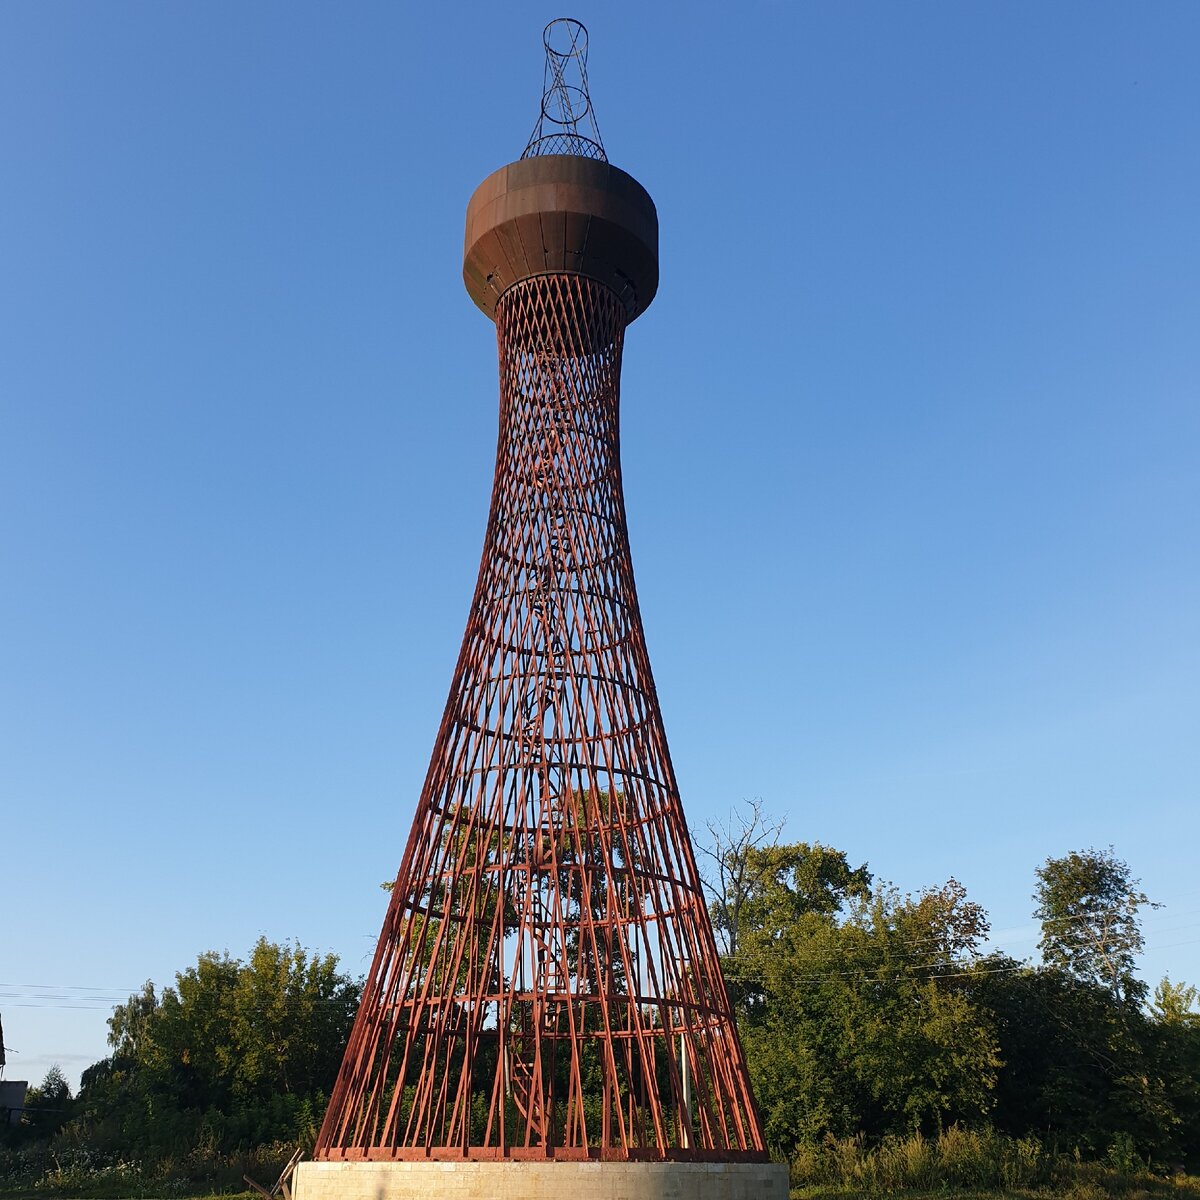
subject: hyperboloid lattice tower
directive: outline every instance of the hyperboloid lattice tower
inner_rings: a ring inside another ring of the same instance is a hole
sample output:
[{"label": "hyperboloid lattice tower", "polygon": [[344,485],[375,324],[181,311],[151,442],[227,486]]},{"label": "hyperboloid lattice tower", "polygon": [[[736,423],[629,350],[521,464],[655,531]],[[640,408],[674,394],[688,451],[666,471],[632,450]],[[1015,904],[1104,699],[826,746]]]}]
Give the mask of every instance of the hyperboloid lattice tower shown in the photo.
[{"label": "hyperboloid lattice tower", "polygon": [[[541,114],[522,157],[483,180],[467,207],[464,279],[472,299],[496,323],[500,381],[500,429],[493,492],[480,572],[447,704],[358,1014],[311,1164],[298,1176],[302,1200],[330,1187],[346,1195],[346,1167],[389,1166],[353,1188],[399,1197],[430,1188],[417,1165],[491,1169],[490,1194],[665,1195],[664,1187],[720,1197],[785,1195],[785,1176],[769,1165],[665,738],[634,587],[619,462],[619,382],[624,329],[650,305],[658,284],[657,211],[643,186],[607,161],[588,95],[586,30],[577,22],[558,19],[545,30],[547,65]],[[573,1182],[568,1164],[605,1165]]]}]

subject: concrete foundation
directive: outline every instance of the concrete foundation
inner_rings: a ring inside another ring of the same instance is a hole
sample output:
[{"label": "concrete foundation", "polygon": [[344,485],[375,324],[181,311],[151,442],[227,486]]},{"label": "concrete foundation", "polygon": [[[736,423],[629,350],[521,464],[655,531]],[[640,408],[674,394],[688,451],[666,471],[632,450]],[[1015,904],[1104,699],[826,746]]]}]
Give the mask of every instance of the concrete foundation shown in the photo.
[{"label": "concrete foundation", "polygon": [[422,1162],[303,1162],[297,1166],[292,1182],[293,1200],[788,1200],[788,1169],[782,1164],[671,1162]]}]

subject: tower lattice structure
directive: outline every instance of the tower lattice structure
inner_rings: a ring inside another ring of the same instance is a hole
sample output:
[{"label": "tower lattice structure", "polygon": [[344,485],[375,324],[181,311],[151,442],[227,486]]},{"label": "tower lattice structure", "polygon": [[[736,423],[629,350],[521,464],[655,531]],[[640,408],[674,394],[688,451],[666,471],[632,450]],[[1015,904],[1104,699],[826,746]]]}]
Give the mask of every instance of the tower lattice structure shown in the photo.
[{"label": "tower lattice structure", "polygon": [[464,278],[474,302],[495,321],[499,356],[500,424],[493,492],[478,581],[441,725],[358,1014],[313,1157],[329,1161],[440,1159],[765,1159],[764,1144],[670,758],[640,617],[629,547],[619,453],[619,373],[625,327],[646,309],[657,289],[657,214],[642,185],[607,162],[586,87],[586,31],[575,21],[555,21],[546,29],[547,71],[541,117],[522,158],[485,179],[468,205]]}]

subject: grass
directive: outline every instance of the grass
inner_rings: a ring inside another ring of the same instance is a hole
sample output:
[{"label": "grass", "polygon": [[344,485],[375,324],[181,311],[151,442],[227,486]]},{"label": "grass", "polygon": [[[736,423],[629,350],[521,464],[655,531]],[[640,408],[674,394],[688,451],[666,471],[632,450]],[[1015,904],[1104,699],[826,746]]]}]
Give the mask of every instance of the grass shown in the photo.
[{"label": "grass", "polygon": [[99,1154],[79,1147],[31,1147],[21,1150],[0,1150],[0,1200],[144,1200],[190,1200],[197,1197],[220,1197],[224,1200],[262,1200],[248,1190],[243,1177],[247,1175],[269,1188],[275,1181],[294,1150],[294,1145],[281,1143],[242,1153],[226,1154],[198,1149],[179,1156],[167,1156],[147,1164]]},{"label": "grass", "polygon": [[[791,1164],[792,1200],[875,1200],[880,1197],[899,1197],[903,1200],[1113,1200],[1200,1200],[1200,1177],[1154,1173],[1138,1159],[1131,1144],[1113,1145],[1107,1162],[1085,1162],[1074,1156],[1051,1153],[1037,1139],[1016,1139],[989,1129],[975,1130],[954,1127],[931,1139],[916,1135],[869,1144],[862,1138],[832,1139],[800,1147]],[[293,1145],[280,1143],[237,1155],[198,1150],[145,1165],[99,1156],[83,1148],[0,1150],[0,1200],[189,1200],[218,1197],[222,1200],[257,1200],[242,1181],[245,1174],[270,1187],[291,1154]]]},{"label": "grass", "polygon": [[823,1186],[793,1187],[790,1192],[791,1200],[874,1200],[881,1195],[907,1200],[1110,1200],[1114,1197],[1122,1197],[1126,1200],[1182,1200],[1200,1196],[1200,1181],[1191,1176],[1189,1184],[1177,1185],[1164,1181],[1149,1188],[1134,1187],[1130,1190],[1116,1192],[1086,1184],[1069,1186],[1065,1191],[1051,1188],[983,1190],[947,1187],[935,1190],[900,1189],[886,1193],[849,1189],[833,1189]]},{"label": "grass", "polygon": [[1137,1158],[1131,1145],[1114,1146],[1109,1163],[1085,1162],[1076,1157],[1049,1152],[1038,1140],[1013,1138],[989,1129],[971,1130],[955,1126],[928,1140],[918,1134],[903,1138],[889,1138],[872,1147],[861,1138],[827,1138],[821,1143],[800,1147],[791,1164],[792,1198],[802,1200],[903,1195],[911,1200],[922,1197],[1013,1198],[1059,1197],[1068,1200],[1200,1200],[1200,1179],[1190,1176],[1156,1174]]},{"label": "grass", "polygon": [[178,1192],[132,1190],[98,1184],[81,1188],[61,1191],[39,1187],[35,1190],[18,1189],[10,1191],[6,1185],[0,1184],[0,1195],[6,1200],[41,1200],[51,1198],[55,1200],[145,1200],[176,1200],[180,1197],[190,1200],[263,1200],[258,1194],[248,1191],[237,1192],[205,1190]]}]

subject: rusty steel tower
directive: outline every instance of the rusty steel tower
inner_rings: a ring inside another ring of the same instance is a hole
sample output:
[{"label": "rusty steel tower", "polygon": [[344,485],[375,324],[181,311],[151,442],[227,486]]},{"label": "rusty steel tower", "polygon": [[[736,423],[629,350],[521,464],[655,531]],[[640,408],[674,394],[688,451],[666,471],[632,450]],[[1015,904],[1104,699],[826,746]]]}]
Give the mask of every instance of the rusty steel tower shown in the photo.
[{"label": "rusty steel tower", "polygon": [[[603,1163],[756,1166],[755,1182],[723,1195],[781,1196],[767,1156],[666,742],[639,613],[628,540],[619,461],[619,383],[624,331],[653,301],[658,281],[658,221],[652,198],[634,178],[608,163],[587,91],[587,31],[576,21],[556,20],[545,29],[546,71],[540,117],[521,158],[488,176],[469,200],[463,276],[472,300],[496,323],[500,382],[500,429],[492,499],[478,581],[440,729],[357,1017],[301,1196],[313,1194],[312,1169],[337,1164]],[[559,1171],[552,1190],[575,1186]],[[525,1178],[522,1195],[542,1194]]]}]

